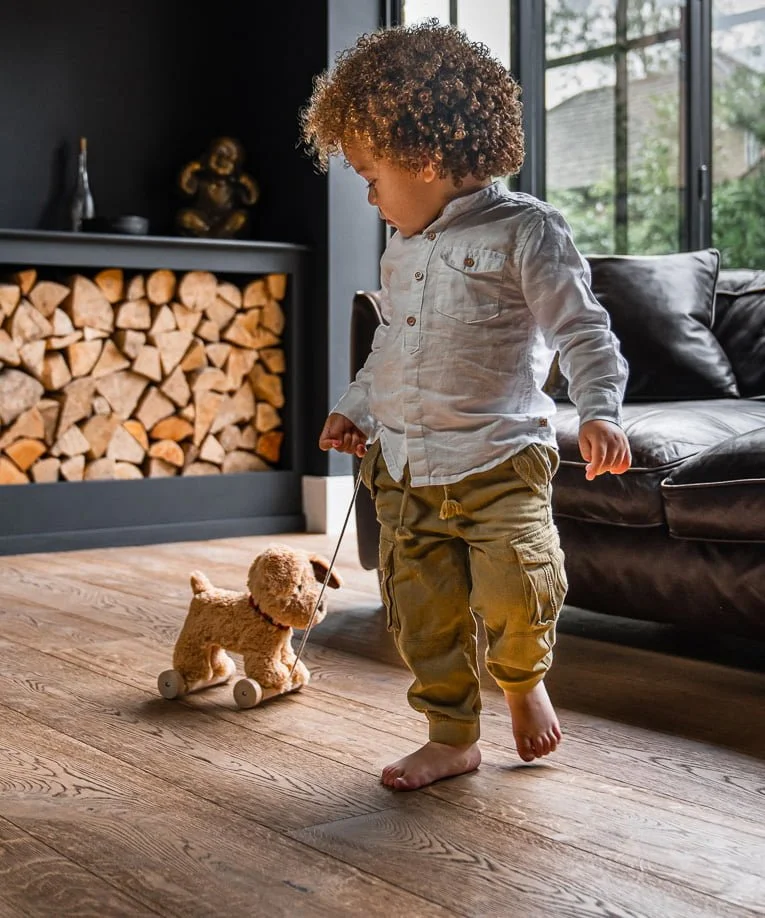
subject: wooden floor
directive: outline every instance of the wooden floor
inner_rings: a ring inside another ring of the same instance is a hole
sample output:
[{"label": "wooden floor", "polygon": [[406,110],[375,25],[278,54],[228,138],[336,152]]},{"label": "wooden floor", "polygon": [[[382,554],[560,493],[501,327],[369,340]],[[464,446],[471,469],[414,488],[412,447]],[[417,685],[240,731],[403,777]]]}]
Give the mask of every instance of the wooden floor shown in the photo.
[{"label": "wooden floor", "polygon": [[[561,749],[542,764],[524,765],[516,758],[502,697],[488,686],[484,694],[484,762],[477,772],[413,793],[392,793],[377,782],[381,766],[424,741],[423,725],[406,704],[407,673],[397,664],[381,619],[375,574],[361,571],[349,536],[337,564],[347,586],[331,596],[332,615],[312,633],[306,656],[314,681],[305,691],[245,712],[234,708],[229,685],[177,703],[157,695],[156,675],[170,664],[171,648],[188,604],[188,572],[201,567],[218,586],[241,589],[249,560],[271,537],[0,558],[0,916],[9,916],[365,916],[524,916],[652,916],[765,916],[765,673],[618,644],[563,631],[548,684],[566,733]],[[331,555],[333,539],[302,534],[281,538]]]}]

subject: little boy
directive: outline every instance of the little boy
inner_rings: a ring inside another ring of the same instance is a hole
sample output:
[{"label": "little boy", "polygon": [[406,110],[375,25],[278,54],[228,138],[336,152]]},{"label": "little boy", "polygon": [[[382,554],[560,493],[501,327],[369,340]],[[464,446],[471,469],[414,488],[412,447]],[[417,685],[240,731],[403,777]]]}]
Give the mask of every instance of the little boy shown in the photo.
[{"label": "little boy", "polygon": [[518,171],[524,154],[518,86],[483,45],[471,43],[462,32],[433,22],[366,35],[338,57],[335,69],[320,76],[302,118],[303,138],[322,168],[339,153],[367,183],[369,202],[395,231],[381,260],[381,303],[386,324],[377,329],[368,360],[324,424],[319,447],[362,456],[362,477],[373,494],[381,527],[380,570],[389,630],[414,677],[408,702],[428,717],[429,741],[420,749],[383,769],[382,782],[393,789],[412,789],[478,768],[480,695],[476,651],[476,617],[482,618],[487,634],[486,666],[506,696],[518,755],[526,762],[554,751],[562,734],[543,680],[551,664],[556,620],[567,590],[563,557],[551,512],[551,482],[559,463],[550,419],[555,406],[542,389],[555,349],[580,417],[579,443],[589,479],[607,472],[622,474],[631,464],[629,445],[619,421],[627,370],[606,314],[590,292],[588,265],[575,248],[568,225],[554,208],[491,179]]}]

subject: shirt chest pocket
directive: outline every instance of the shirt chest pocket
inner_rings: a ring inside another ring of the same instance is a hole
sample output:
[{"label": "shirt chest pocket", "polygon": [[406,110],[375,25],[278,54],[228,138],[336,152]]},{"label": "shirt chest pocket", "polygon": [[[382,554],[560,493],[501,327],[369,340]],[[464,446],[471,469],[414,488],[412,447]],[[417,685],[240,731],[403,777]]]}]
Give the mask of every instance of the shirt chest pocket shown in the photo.
[{"label": "shirt chest pocket", "polygon": [[438,313],[467,324],[473,324],[485,322],[499,315],[501,286],[506,257],[504,253],[488,249],[470,246],[453,246],[440,251],[440,281],[435,308]]}]

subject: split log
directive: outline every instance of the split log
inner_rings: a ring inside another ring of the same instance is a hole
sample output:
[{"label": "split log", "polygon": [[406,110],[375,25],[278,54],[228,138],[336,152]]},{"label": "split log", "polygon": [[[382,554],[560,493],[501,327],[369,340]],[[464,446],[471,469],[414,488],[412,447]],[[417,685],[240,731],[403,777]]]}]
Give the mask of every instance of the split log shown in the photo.
[{"label": "split log", "polygon": [[261,435],[258,439],[256,450],[257,455],[271,463],[277,463],[280,457],[281,445],[285,435],[280,431],[271,431]]},{"label": "split log", "polygon": [[176,279],[175,275],[172,271],[161,269],[150,274],[146,281],[146,295],[151,303],[160,306],[171,302],[174,297],[176,288]]},{"label": "split log", "polygon": [[0,421],[5,425],[9,424],[24,412],[36,405],[42,396],[44,389],[41,383],[24,372],[14,369],[2,369],[0,373]]},{"label": "split log", "polygon": [[30,471],[34,482],[39,483],[50,483],[57,482],[59,478],[61,462],[58,458],[52,457],[47,457],[37,461],[32,467]]},{"label": "split log", "polygon": [[145,452],[149,450],[149,439],[146,429],[140,421],[135,419],[128,419],[123,425],[126,430],[140,443]]},{"label": "split log", "polygon": [[116,463],[113,458],[104,457],[87,463],[84,470],[83,480],[114,480],[116,477]]},{"label": "split log", "polygon": [[217,324],[210,320],[206,320],[201,322],[196,332],[199,337],[208,342],[215,343],[220,340],[220,330],[217,325]]},{"label": "split log", "polygon": [[254,427],[250,425],[248,425],[241,430],[239,448],[244,450],[255,451],[258,437],[258,433]]},{"label": "split log", "polygon": [[[91,406],[95,385],[94,381],[88,377],[72,380],[59,398],[60,405],[55,436],[59,438],[74,424],[89,416],[91,412]],[[46,416],[46,410],[41,409],[44,419]],[[52,409],[48,412],[52,417]]]},{"label": "split log", "polygon": [[208,435],[202,443],[199,456],[202,461],[212,463],[219,466],[223,464],[226,456],[226,451],[216,438],[212,435]]},{"label": "split log", "polygon": [[216,434],[225,427],[245,421],[249,421],[255,415],[255,400],[251,386],[246,381],[233,396],[228,396],[220,404],[214,420],[210,427],[210,432]]},{"label": "split log", "polygon": [[238,426],[232,424],[225,427],[221,430],[218,439],[221,445],[226,452],[230,452],[241,447],[241,432]]},{"label": "split log", "polygon": [[15,273],[12,278],[15,284],[19,286],[22,296],[27,296],[37,281],[37,271],[32,268],[28,268]]},{"label": "split log", "polygon": [[141,274],[137,274],[129,280],[125,294],[125,298],[128,300],[135,300],[144,299],[146,296],[146,285],[144,276]]},{"label": "split log", "polygon": [[224,474],[232,474],[267,470],[269,467],[262,459],[248,452],[237,450],[227,454],[223,463],[222,470]]},{"label": "split log", "polygon": [[109,337],[109,332],[99,329],[87,326],[83,327],[83,334],[84,340],[89,341],[102,339],[101,340]]},{"label": "split log", "polygon": [[246,348],[257,349],[274,346],[279,343],[279,338],[266,329],[259,326],[259,310],[252,310],[248,313],[238,314],[223,334],[223,339]]},{"label": "split log", "polygon": [[149,334],[150,338],[163,333],[177,330],[177,324],[171,308],[167,305],[163,305],[152,310],[152,318],[149,330]]},{"label": "split log", "polygon": [[115,462],[115,479],[120,480],[136,480],[143,479],[144,476],[139,467],[127,462],[119,462]]},{"label": "split log", "polygon": [[21,359],[17,348],[10,336],[5,330],[0,329],[0,364],[4,364],[15,367],[20,365]]},{"label": "split log", "polygon": [[0,436],[0,449],[4,449],[16,440],[23,438],[44,439],[45,435],[45,426],[39,408],[35,406],[22,413],[10,427]]},{"label": "split log", "polygon": [[269,300],[267,304],[263,307],[261,314],[261,323],[264,328],[272,332],[277,336],[281,336],[285,326],[285,315],[279,303],[274,300]]},{"label": "split log", "polygon": [[181,331],[171,331],[149,336],[149,340],[159,349],[161,363],[164,374],[168,376],[178,365],[184,357],[194,341],[193,337],[189,332]]},{"label": "split log", "polygon": [[28,342],[52,336],[52,324],[44,317],[26,300],[22,299],[8,322],[6,327],[15,345],[20,347]]},{"label": "split log", "polygon": [[121,419],[127,419],[132,415],[137,404],[148,384],[145,378],[129,370],[125,370],[102,378],[96,381],[96,390],[107,399],[114,413]]},{"label": "split log", "polygon": [[178,416],[185,420],[186,420],[193,424],[196,415],[196,411],[195,407],[193,403],[189,403],[189,404],[180,409],[178,413]]},{"label": "split log", "polygon": [[262,401],[257,403],[254,424],[254,428],[257,432],[264,433],[277,428],[281,425],[281,418],[279,414],[273,406],[267,402]]},{"label": "split log", "polygon": [[82,481],[85,467],[85,455],[78,455],[66,460],[61,463],[60,470],[62,477],[68,481]]},{"label": "split log", "polygon": [[91,371],[91,377],[97,379],[126,369],[130,366],[130,362],[121,352],[110,338],[104,344],[102,352],[96,364]]},{"label": "split log", "polygon": [[159,458],[150,458],[148,464],[148,477],[155,478],[172,477],[178,475],[178,468],[170,464]]},{"label": "split log", "polygon": [[112,332],[114,325],[114,317],[111,305],[97,285],[89,279],[81,275],[75,275],[71,282],[71,292],[65,303],[64,307],[76,328],[83,328],[87,327],[108,332]]},{"label": "split log", "polygon": [[157,422],[173,414],[175,410],[173,403],[155,387],[150,386],[135,413],[135,418],[139,420],[147,430],[153,428]]},{"label": "split log", "polygon": [[51,352],[44,359],[41,376],[41,380],[47,391],[57,391],[62,389],[73,379],[66,361],[62,354],[55,352]]},{"label": "split log", "polygon": [[5,449],[5,452],[16,465],[20,469],[25,473],[47,451],[47,447],[45,443],[38,439],[28,438],[22,438],[17,440]]},{"label": "split log", "polygon": [[203,271],[190,271],[183,276],[178,288],[178,296],[182,304],[193,310],[204,310],[214,302],[217,294],[217,279],[212,273]]},{"label": "split log", "polygon": [[46,318],[50,318],[58,307],[63,303],[70,294],[70,290],[67,286],[51,281],[39,281],[30,291],[28,297],[32,305]]},{"label": "split log", "polygon": [[223,393],[227,392],[231,388],[228,377],[222,370],[212,367],[207,367],[193,371],[189,375],[189,381],[192,392],[197,393],[206,390],[211,390]]},{"label": "split log", "polygon": [[197,461],[190,464],[183,469],[182,476],[189,476],[212,475],[220,474],[221,470],[215,465],[209,463]]},{"label": "split log", "polygon": [[181,367],[177,367],[160,386],[161,392],[170,399],[180,408],[184,408],[189,404],[191,397],[191,391],[184,373]]},{"label": "split log", "polygon": [[43,439],[49,447],[54,444],[61,411],[61,405],[59,400],[46,398],[40,400],[37,404],[37,409],[42,417],[44,428],[44,432]]},{"label": "split log", "polygon": [[55,442],[50,451],[53,456],[64,456],[69,457],[80,456],[84,457],[91,447],[79,427],[73,425]]},{"label": "split log", "polygon": [[122,269],[116,268],[111,269],[105,269],[96,274],[94,281],[111,305],[117,303],[123,298],[124,286],[124,277]]},{"label": "split log", "polygon": [[199,447],[210,430],[225,396],[211,391],[204,391],[194,396],[195,413],[193,443]]},{"label": "split log", "polygon": [[264,306],[268,300],[269,296],[265,280],[261,278],[249,283],[244,290],[242,306],[246,309]]},{"label": "split log", "polygon": [[160,459],[173,466],[180,468],[184,465],[185,457],[182,449],[177,442],[170,440],[160,440],[150,445],[148,453],[149,457],[153,459]]},{"label": "split log", "polygon": [[127,426],[123,424],[115,428],[107,446],[106,458],[115,461],[125,461],[133,463],[141,463],[145,456],[146,452],[143,446],[133,435]]},{"label": "split log", "polygon": [[103,344],[101,340],[93,341],[80,341],[71,345],[67,349],[67,356],[70,369],[73,377],[83,377],[90,373],[101,355]]},{"label": "split log", "polygon": [[145,345],[132,363],[132,370],[142,375],[155,382],[162,382],[163,376],[160,359],[160,353],[158,349],[150,345]]},{"label": "split log", "polygon": [[84,423],[82,431],[90,446],[86,456],[92,460],[99,459],[105,455],[110,441],[115,431],[120,425],[120,419],[111,414],[107,416],[93,416]]},{"label": "split log", "polygon": [[217,288],[217,299],[222,300],[237,310],[242,307],[242,293],[241,289],[232,283],[228,282],[219,282]]},{"label": "split log", "polygon": [[10,317],[19,303],[21,298],[21,290],[18,284],[0,283],[0,322],[5,318]]},{"label": "split log", "polygon": [[114,336],[113,339],[123,354],[130,359],[136,359],[146,343],[146,336],[143,332],[131,329],[117,331]]},{"label": "split log", "polygon": [[115,317],[115,326],[119,329],[146,330],[151,328],[152,322],[151,309],[148,299],[125,300],[116,308]]},{"label": "split log", "polygon": [[0,485],[8,485],[25,484],[29,482],[28,476],[23,472],[9,459],[0,455]]},{"label": "split log", "polygon": [[92,401],[93,413],[99,416],[107,416],[111,414],[112,409],[109,403],[105,397],[101,395],[95,395]]},{"label": "split log", "polygon": [[184,463],[184,467],[186,467],[195,462],[196,462],[199,457],[200,448],[191,442],[185,442],[180,444],[183,451],[185,459]]},{"label": "split log", "polygon": [[171,307],[177,328],[182,331],[186,331],[192,333],[197,329],[202,319],[202,313],[192,310],[180,303],[173,303]]},{"label": "split log", "polygon": [[228,359],[233,349],[230,344],[222,343],[212,343],[205,346],[205,352],[211,364],[219,369],[223,367]]},{"label": "split log", "polygon": [[45,339],[45,345],[47,350],[64,350],[72,344],[82,340],[84,336],[83,331],[79,330],[63,336],[50,338]]},{"label": "split log", "polygon": [[205,310],[206,317],[215,324],[221,330],[225,328],[233,319],[236,314],[236,309],[227,301],[217,296],[212,305]]},{"label": "split log", "polygon": [[180,365],[181,369],[185,372],[190,372],[208,365],[207,357],[203,343],[195,339],[189,348]]},{"label": "split log", "polygon": [[20,348],[19,353],[22,366],[29,372],[38,379],[42,379],[46,349],[46,340],[38,340],[24,345]]},{"label": "split log", "polygon": [[259,351],[259,357],[269,372],[279,374],[284,373],[286,368],[284,349],[273,347],[275,348],[264,348]]},{"label": "split log", "polygon": [[150,431],[151,438],[155,440],[171,440],[175,442],[179,442],[193,436],[193,425],[188,421],[177,416],[171,416],[158,422]]},{"label": "split log", "polygon": [[251,385],[257,399],[267,401],[276,408],[282,408],[285,403],[281,377],[275,374],[268,373],[261,364],[256,363],[248,376]]},{"label": "split log", "polygon": [[75,331],[71,319],[63,309],[57,308],[54,313],[51,320],[53,335],[57,337],[63,337],[72,333]]},{"label": "split log", "polygon": [[265,279],[267,288],[270,296],[274,299],[280,301],[284,299],[286,293],[287,275],[283,274],[269,274]]}]

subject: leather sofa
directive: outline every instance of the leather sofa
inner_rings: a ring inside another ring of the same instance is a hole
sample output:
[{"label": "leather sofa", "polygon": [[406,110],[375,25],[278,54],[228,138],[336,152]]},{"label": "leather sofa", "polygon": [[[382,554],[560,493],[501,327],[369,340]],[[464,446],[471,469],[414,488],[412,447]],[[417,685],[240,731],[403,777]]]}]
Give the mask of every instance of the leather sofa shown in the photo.
[{"label": "leather sofa", "polygon": [[[589,256],[593,290],[608,312],[631,369],[624,405],[624,424],[633,452],[633,467],[623,476],[605,475],[587,483],[577,443],[578,417],[566,394],[566,384],[554,360],[546,389],[558,404],[554,420],[562,462],[553,487],[553,510],[567,560],[570,605],[597,612],[673,624],[682,628],[733,634],[765,641],[765,270],[719,270],[719,253],[711,250],[653,257]],[[361,291],[354,297],[351,334],[352,374],[363,364],[381,316],[375,294]],[[360,562],[367,569],[377,568],[378,526],[369,494],[361,488],[355,509]]]}]

